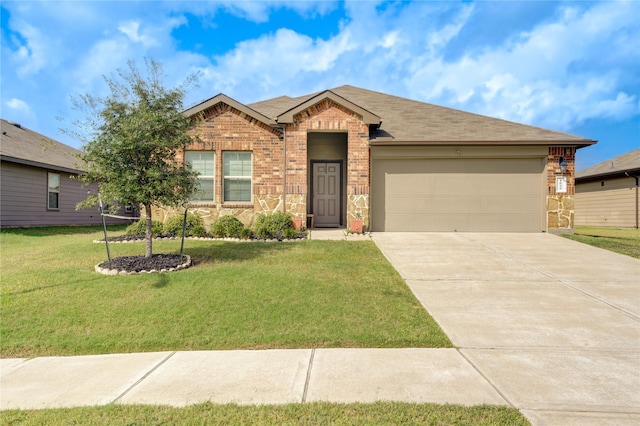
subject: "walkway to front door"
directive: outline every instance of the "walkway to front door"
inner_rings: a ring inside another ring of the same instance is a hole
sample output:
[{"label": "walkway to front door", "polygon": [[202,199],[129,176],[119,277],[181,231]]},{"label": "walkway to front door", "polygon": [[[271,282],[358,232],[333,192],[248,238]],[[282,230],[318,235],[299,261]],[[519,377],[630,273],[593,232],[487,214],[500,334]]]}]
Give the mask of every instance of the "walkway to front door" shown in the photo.
[{"label": "walkway to front door", "polygon": [[315,227],[336,227],[340,226],[341,206],[341,164],[338,162],[313,162],[313,213],[315,217]]}]

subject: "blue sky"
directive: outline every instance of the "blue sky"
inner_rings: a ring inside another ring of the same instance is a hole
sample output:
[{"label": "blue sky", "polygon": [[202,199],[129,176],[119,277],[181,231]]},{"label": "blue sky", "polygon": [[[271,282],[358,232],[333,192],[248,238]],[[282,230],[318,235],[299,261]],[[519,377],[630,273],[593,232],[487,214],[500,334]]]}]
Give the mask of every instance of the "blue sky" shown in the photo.
[{"label": "blue sky", "polygon": [[297,96],[346,84],[599,140],[599,144],[578,151],[577,166],[579,170],[640,147],[640,2],[556,1],[427,1],[403,2],[341,1],[204,2],[170,1],[1,1],[1,82],[0,116],[77,148],[81,143],[58,132],[79,116],[71,107],[70,97],[82,94],[108,95],[103,76],[125,67],[130,58],[142,66],[145,56],[163,63],[167,86],[177,85],[190,73],[201,72],[200,87],[187,96],[185,108],[222,92],[244,104],[283,95]]}]

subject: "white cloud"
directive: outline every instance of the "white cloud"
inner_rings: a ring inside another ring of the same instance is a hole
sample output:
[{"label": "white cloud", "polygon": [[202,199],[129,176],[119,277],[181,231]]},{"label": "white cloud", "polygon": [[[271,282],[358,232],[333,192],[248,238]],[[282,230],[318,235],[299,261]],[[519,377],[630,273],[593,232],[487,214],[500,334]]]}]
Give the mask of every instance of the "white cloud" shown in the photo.
[{"label": "white cloud", "polygon": [[11,109],[21,112],[25,113],[29,113],[30,112],[30,108],[28,104],[24,101],[16,98],[12,98],[5,102],[6,106]]},{"label": "white cloud", "polygon": [[38,73],[47,63],[47,44],[46,37],[42,35],[40,31],[28,24],[23,22],[19,22],[16,27],[22,38],[23,42],[16,37],[13,37],[14,43],[19,44],[18,48],[15,52],[14,59],[18,64],[18,74],[23,77]]},{"label": "white cloud", "polygon": [[150,47],[155,46],[159,43],[152,37],[147,34],[140,34],[140,23],[139,19],[134,21],[129,21],[120,25],[118,28],[118,30],[125,34],[129,39],[135,43],[141,43],[145,47]]},{"label": "white cloud", "polygon": [[539,25],[531,31],[473,56],[468,54],[453,62],[445,61],[442,50],[437,58],[426,54],[420,68],[407,81],[407,86],[427,101],[444,104],[506,119],[566,130],[592,117],[626,119],[638,113],[636,94],[617,91],[619,72],[615,69],[600,73],[593,73],[592,64],[607,60],[613,50],[610,41],[629,31],[635,32],[640,37],[635,19],[639,8],[632,3],[611,5],[606,3],[597,5],[585,11],[567,7],[556,20]]}]

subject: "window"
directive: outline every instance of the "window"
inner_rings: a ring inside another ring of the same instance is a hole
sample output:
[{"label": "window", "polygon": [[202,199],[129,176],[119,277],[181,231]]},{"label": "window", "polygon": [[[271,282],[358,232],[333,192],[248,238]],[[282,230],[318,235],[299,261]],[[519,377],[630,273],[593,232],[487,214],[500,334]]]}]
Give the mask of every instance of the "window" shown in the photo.
[{"label": "window", "polygon": [[223,154],[224,162],[224,180],[223,184],[224,188],[224,202],[251,202],[252,170],[252,152],[226,152]]},{"label": "window", "polygon": [[190,199],[192,201],[205,201],[214,202],[214,163],[214,152],[208,151],[185,151],[185,162],[191,165],[192,169],[193,170],[199,173],[198,180],[199,185],[195,192]]},{"label": "window", "polygon": [[57,173],[48,173],[48,194],[47,209],[59,209],[59,204],[60,182],[60,175]]}]

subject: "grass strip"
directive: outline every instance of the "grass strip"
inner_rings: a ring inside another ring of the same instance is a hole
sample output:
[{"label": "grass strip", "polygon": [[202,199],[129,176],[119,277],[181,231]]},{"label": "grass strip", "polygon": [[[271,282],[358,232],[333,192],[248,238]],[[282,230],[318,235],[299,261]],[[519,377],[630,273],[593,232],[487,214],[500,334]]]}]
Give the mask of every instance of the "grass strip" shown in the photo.
[{"label": "grass strip", "polygon": [[529,423],[519,411],[513,408],[483,405],[471,407],[452,405],[420,404],[389,402],[379,402],[371,404],[344,404],[322,403],[253,406],[219,405],[204,403],[181,408],[141,405],[109,405],[105,406],[40,410],[8,410],[2,412],[3,425],[58,425],[81,424],[104,425],[171,425],[175,424],[240,425],[397,425],[405,424],[418,425],[528,425]]},{"label": "grass strip", "polygon": [[602,228],[590,227],[576,227],[573,234],[563,234],[563,237],[604,249],[636,258],[640,260],[640,230],[636,229]]}]

